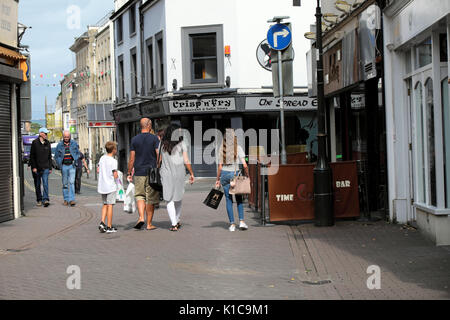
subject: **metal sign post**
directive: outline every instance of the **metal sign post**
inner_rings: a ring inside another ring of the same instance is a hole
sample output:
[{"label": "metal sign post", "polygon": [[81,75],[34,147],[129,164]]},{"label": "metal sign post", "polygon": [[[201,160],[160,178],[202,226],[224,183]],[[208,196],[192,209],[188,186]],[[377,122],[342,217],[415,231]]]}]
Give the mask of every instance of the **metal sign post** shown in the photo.
[{"label": "metal sign post", "polygon": [[287,164],[287,157],[285,141],[285,135],[284,102],[283,91],[282,62],[282,55],[280,49],[278,52],[278,67],[279,79],[280,101],[280,112],[281,134],[281,142],[282,146],[281,155],[281,164],[284,164],[283,165]]},{"label": "metal sign post", "polygon": [[277,60],[278,74],[278,84],[280,99],[280,113],[281,135],[281,164],[287,164],[287,157],[285,141],[284,100],[283,73],[282,67],[283,69],[282,51],[289,47],[292,41],[292,36],[290,28],[286,24],[281,24],[282,20],[290,18],[288,17],[274,17],[273,19],[268,21],[269,23],[276,22],[269,30],[267,34],[267,40],[269,45],[272,49],[277,51],[278,61]]}]

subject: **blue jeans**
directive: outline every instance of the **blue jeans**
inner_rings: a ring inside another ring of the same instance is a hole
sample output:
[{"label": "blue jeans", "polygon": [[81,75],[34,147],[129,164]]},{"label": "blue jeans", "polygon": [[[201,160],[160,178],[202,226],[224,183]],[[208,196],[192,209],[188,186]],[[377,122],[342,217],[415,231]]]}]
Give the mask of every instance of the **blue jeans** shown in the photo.
[{"label": "blue jeans", "polygon": [[[229,194],[230,186],[230,182],[234,177],[235,173],[234,172],[222,171],[221,174],[220,180],[221,184],[223,187],[225,195],[226,201],[226,206],[229,219],[230,223],[232,224],[234,223],[233,200],[232,195]],[[239,220],[244,220],[244,212],[242,195],[235,195],[238,210]]]},{"label": "blue jeans", "polygon": [[[45,169],[38,171],[36,173],[32,172],[35,186],[36,198],[36,202],[49,201],[48,184],[49,169]],[[41,181],[42,179],[42,185],[43,193],[42,195],[41,185]]]},{"label": "blue jeans", "polygon": [[64,200],[68,202],[73,201],[75,201],[75,181],[76,169],[74,165],[62,165],[62,170],[61,168],[62,176],[63,194]]}]

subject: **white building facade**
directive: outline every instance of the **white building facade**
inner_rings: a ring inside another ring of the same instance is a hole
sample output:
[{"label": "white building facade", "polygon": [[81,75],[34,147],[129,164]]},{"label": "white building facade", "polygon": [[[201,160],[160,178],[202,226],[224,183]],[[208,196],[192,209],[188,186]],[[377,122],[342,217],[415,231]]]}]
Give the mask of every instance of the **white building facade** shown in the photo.
[{"label": "white building facade", "polygon": [[[115,43],[117,99],[113,113],[118,126],[119,156],[122,163],[126,162],[131,138],[139,132],[138,121],[143,116],[152,118],[156,132],[169,123],[177,123],[190,131],[193,138],[195,121],[202,121],[204,131],[211,128],[223,129],[229,127],[246,129],[276,129],[279,124],[279,108],[272,92],[272,74],[261,66],[257,58],[257,49],[265,39],[270,25],[267,21],[275,16],[289,16],[292,27],[294,57],[293,68],[294,98],[287,116],[287,126],[291,129],[285,135],[294,138],[286,143],[293,147],[308,144],[316,136],[312,130],[304,142],[294,141],[301,128],[315,122],[315,100],[307,98],[307,68],[305,56],[310,44],[303,36],[314,20],[315,2],[302,2],[302,7],[294,7],[291,0],[278,1],[275,7],[273,2],[265,0],[237,1],[197,0],[193,1],[171,0],[147,0],[116,3],[117,12],[110,18],[115,22],[116,36]],[[215,166],[200,165],[194,168],[199,176],[215,176]]]},{"label": "white building facade", "polygon": [[384,11],[385,72],[386,116],[389,183],[389,202],[391,219],[401,223],[417,222],[419,229],[438,245],[450,245],[450,123],[448,54],[450,30],[450,2],[446,0],[398,0],[389,2]]}]

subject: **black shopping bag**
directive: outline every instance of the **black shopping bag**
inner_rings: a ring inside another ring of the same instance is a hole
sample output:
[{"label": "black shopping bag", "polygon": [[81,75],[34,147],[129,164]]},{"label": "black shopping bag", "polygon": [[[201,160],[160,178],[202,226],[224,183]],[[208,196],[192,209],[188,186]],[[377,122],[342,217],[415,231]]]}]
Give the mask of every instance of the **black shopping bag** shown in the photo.
[{"label": "black shopping bag", "polygon": [[203,203],[209,207],[214,208],[212,209],[217,209],[224,194],[223,192],[217,189],[213,188],[210,192],[206,198]]}]

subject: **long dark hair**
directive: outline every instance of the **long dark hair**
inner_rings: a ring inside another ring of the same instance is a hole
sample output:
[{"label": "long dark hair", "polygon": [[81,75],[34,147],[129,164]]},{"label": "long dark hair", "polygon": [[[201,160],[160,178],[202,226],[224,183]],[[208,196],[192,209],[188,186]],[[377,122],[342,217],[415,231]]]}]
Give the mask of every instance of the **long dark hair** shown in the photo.
[{"label": "long dark hair", "polygon": [[169,125],[164,132],[163,137],[161,143],[161,147],[162,149],[170,154],[172,154],[173,149],[180,143],[183,141],[183,136],[180,136],[178,140],[172,141],[172,136],[176,131],[180,129],[180,126],[174,124]]}]

